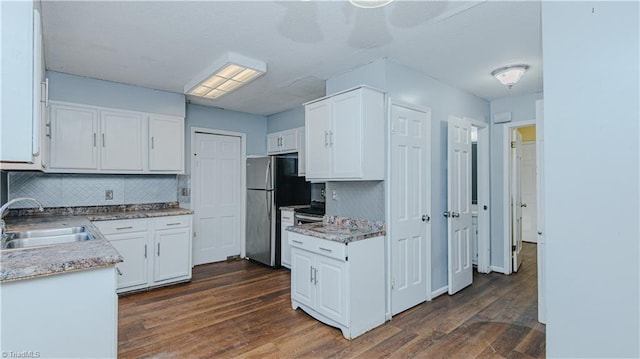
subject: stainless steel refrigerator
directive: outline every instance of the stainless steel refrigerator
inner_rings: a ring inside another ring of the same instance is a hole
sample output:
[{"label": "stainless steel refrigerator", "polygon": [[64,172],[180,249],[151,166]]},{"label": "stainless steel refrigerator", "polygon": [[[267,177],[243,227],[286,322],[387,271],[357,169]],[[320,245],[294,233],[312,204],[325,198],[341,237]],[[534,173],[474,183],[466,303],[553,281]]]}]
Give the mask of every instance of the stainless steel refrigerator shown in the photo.
[{"label": "stainless steel refrigerator", "polygon": [[246,242],[246,256],[250,259],[276,268],[280,266],[281,245],[280,241],[281,231],[279,207],[289,205],[300,205],[309,204],[311,195],[310,183],[305,181],[305,177],[298,177],[297,156],[267,156],[269,157],[247,158],[247,195]]}]

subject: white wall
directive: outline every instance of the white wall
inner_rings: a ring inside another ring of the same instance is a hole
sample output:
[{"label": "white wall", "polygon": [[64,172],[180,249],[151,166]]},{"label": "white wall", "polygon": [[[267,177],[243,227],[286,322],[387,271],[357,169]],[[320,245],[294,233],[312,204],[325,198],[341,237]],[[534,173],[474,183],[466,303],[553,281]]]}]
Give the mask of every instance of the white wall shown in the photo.
[{"label": "white wall", "polygon": [[511,123],[535,120],[535,101],[543,98],[543,93],[537,93],[533,94],[504,98],[491,101],[490,106],[491,114],[489,122],[491,122],[490,129],[490,142],[491,164],[490,163],[492,216],[491,227],[491,265],[500,268],[504,268],[504,256],[505,240],[510,240],[510,238],[504,238],[503,203],[504,198],[503,183],[503,174],[504,166],[509,164],[503,163],[504,150],[503,146],[504,142],[503,134],[504,128],[507,124],[494,124],[492,119],[495,113],[511,112],[512,118]]},{"label": "white wall", "polygon": [[639,2],[542,2],[544,84],[544,125],[547,280],[547,356],[551,358],[566,357],[640,357],[640,261],[639,148],[640,132],[639,47]]}]

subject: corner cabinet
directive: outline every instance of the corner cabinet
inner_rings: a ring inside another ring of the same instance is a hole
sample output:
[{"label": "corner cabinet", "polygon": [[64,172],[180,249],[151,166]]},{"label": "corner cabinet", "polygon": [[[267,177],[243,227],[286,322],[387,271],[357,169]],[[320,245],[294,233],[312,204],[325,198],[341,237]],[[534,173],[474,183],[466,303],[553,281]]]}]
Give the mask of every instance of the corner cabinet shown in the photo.
[{"label": "corner cabinet", "polygon": [[191,215],[185,215],[142,219],[135,219],[92,222],[124,258],[123,262],[116,265],[118,275],[117,282],[117,293],[126,292],[187,281],[191,279],[192,258],[191,235],[192,237]]},{"label": "corner cabinet", "polygon": [[373,89],[362,87],[356,89],[318,100],[305,104],[306,170],[306,178],[310,180],[384,180],[384,159],[385,97],[383,93]]},{"label": "corner cabinet", "polygon": [[321,322],[339,328],[346,339],[352,339],[380,325],[385,322],[384,237],[377,237],[351,242],[347,244],[304,235],[298,233],[288,232],[288,241],[291,247],[291,301],[293,310],[300,308]]},{"label": "corner cabinet", "polygon": [[137,112],[58,102],[51,102],[46,145],[48,149],[49,159],[43,167],[45,172],[68,173],[114,173],[118,174],[133,173],[141,174],[148,173],[184,173],[184,119]]}]

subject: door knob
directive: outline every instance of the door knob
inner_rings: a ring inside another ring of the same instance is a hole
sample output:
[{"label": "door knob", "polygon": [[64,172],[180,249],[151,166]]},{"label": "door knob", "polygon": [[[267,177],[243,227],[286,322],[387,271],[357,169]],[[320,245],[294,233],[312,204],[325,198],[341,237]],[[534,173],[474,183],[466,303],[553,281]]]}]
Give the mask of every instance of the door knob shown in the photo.
[{"label": "door knob", "polygon": [[453,215],[451,216],[455,218],[460,217],[460,213],[458,212],[452,212],[451,214]]},{"label": "door knob", "polygon": [[443,216],[447,218],[450,218],[451,216],[451,212],[447,211],[445,211],[444,213],[443,211]]},{"label": "door knob", "polygon": [[422,215],[422,221],[424,222],[428,222],[430,219],[431,218],[427,215],[426,214]]},{"label": "door knob", "polygon": [[523,207],[527,207],[527,204],[526,203],[522,203],[521,206],[521,207],[525,208]]}]

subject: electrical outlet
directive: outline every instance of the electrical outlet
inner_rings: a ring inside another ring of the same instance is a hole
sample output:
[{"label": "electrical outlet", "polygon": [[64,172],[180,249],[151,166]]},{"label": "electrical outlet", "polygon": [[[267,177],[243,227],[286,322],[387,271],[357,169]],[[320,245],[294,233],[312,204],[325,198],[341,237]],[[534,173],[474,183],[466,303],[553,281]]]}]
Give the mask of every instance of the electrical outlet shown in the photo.
[{"label": "electrical outlet", "polygon": [[113,200],[113,190],[105,190],[105,200]]},{"label": "electrical outlet", "polygon": [[181,188],[181,196],[188,196],[190,195],[190,191],[189,188],[185,187],[186,188]]},{"label": "electrical outlet", "polygon": [[337,192],[336,190],[332,190],[331,192],[331,196],[333,200],[337,200]]}]

